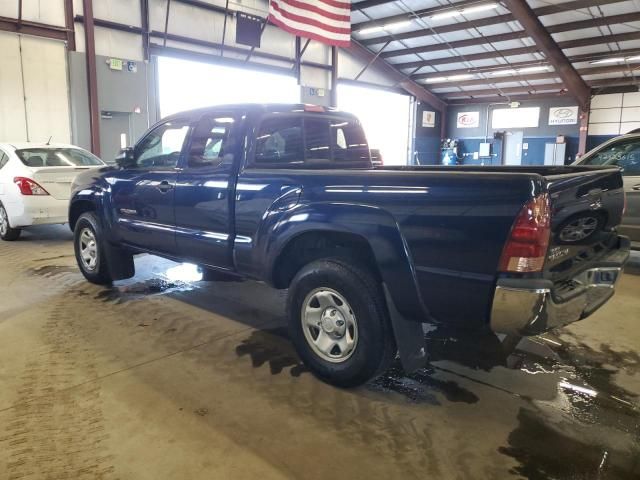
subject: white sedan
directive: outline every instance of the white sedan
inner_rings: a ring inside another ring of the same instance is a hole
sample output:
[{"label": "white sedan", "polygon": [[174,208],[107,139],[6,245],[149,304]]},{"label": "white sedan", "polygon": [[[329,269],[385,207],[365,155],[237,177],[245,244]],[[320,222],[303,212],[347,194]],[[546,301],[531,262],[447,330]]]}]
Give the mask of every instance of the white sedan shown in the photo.
[{"label": "white sedan", "polygon": [[18,239],[22,228],[34,225],[67,223],[71,184],[77,174],[88,169],[105,166],[104,162],[92,154],[78,147],[62,144],[0,143],[0,238],[8,241]]}]

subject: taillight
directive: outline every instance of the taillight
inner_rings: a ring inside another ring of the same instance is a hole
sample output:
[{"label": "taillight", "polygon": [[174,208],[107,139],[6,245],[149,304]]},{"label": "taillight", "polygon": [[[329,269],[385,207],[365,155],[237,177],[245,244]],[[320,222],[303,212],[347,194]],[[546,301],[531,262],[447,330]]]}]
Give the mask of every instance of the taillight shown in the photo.
[{"label": "taillight", "polygon": [[15,177],[14,182],[19,189],[22,195],[30,196],[35,195],[50,195],[47,191],[37,183],[31,179],[24,177]]},{"label": "taillight", "polygon": [[551,215],[549,198],[547,194],[542,194],[528,202],[520,211],[513,225],[509,236],[502,253],[499,266],[499,270],[503,272],[538,272],[542,270],[547,253],[550,235],[550,219]]}]

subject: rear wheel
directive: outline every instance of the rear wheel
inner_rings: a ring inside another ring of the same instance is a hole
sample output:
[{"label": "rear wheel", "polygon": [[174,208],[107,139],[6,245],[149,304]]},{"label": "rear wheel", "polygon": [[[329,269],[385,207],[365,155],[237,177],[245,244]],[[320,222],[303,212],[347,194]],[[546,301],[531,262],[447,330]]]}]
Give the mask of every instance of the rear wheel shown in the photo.
[{"label": "rear wheel", "polygon": [[396,348],[380,283],[375,278],[366,268],[354,265],[342,259],[331,258],[315,261],[303,267],[293,280],[289,291],[288,308],[290,335],[299,355],[314,374],[329,383],[343,387],[355,386],[364,383],[386,369],[395,356]]},{"label": "rear wheel", "polygon": [[74,233],[74,247],[76,259],[79,267],[83,275],[89,282],[102,285],[111,283],[112,281],[105,255],[103,245],[104,240],[101,234],[101,229],[93,212],[88,212],[81,215],[75,226]]},{"label": "rear wheel", "polygon": [[0,239],[7,241],[15,241],[20,237],[21,233],[21,229],[16,229],[11,227],[10,224],[7,212],[2,204],[0,204]]}]

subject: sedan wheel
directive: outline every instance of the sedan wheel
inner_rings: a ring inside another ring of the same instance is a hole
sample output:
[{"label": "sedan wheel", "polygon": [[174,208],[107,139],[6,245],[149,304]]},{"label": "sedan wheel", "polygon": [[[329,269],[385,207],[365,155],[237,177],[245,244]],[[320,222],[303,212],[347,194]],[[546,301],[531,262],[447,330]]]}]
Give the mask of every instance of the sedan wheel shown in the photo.
[{"label": "sedan wheel", "polygon": [[561,231],[559,237],[561,241],[571,243],[580,241],[585,239],[592,235],[598,228],[600,223],[598,218],[590,216],[578,218],[567,224]]},{"label": "sedan wheel", "polygon": [[4,236],[7,232],[9,227],[7,214],[4,208],[0,206],[0,235]]},{"label": "sedan wheel", "polygon": [[17,240],[20,236],[22,230],[18,229],[12,228],[9,221],[8,215],[3,205],[0,205],[0,237],[2,240],[9,241]]}]

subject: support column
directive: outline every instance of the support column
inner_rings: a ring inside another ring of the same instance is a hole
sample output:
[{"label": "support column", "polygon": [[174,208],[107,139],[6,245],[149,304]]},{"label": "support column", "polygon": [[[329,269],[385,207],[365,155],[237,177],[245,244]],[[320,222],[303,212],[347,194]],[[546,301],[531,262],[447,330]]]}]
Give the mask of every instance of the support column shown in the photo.
[{"label": "support column", "polygon": [[586,153],[587,147],[588,128],[589,120],[589,108],[585,111],[580,110],[579,119],[579,140],[578,155],[582,156]]},{"label": "support column", "polygon": [[73,0],[65,0],[64,5],[65,23],[67,38],[67,47],[68,51],[76,51],[75,32],[74,22],[73,5]]},{"label": "support column", "polygon": [[331,63],[332,68],[331,71],[331,87],[330,94],[331,92],[331,97],[330,101],[331,107],[337,108],[337,93],[338,71],[338,50],[336,46],[332,46],[331,54],[332,58]]},{"label": "support column", "polygon": [[100,112],[98,103],[96,58],[95,47],[95,34],[93,10],[93,0],[83,0],[85,41],[87,76],[89,100],[90,133],[91,145],[91,150],[95,155],[100,156]]}]

